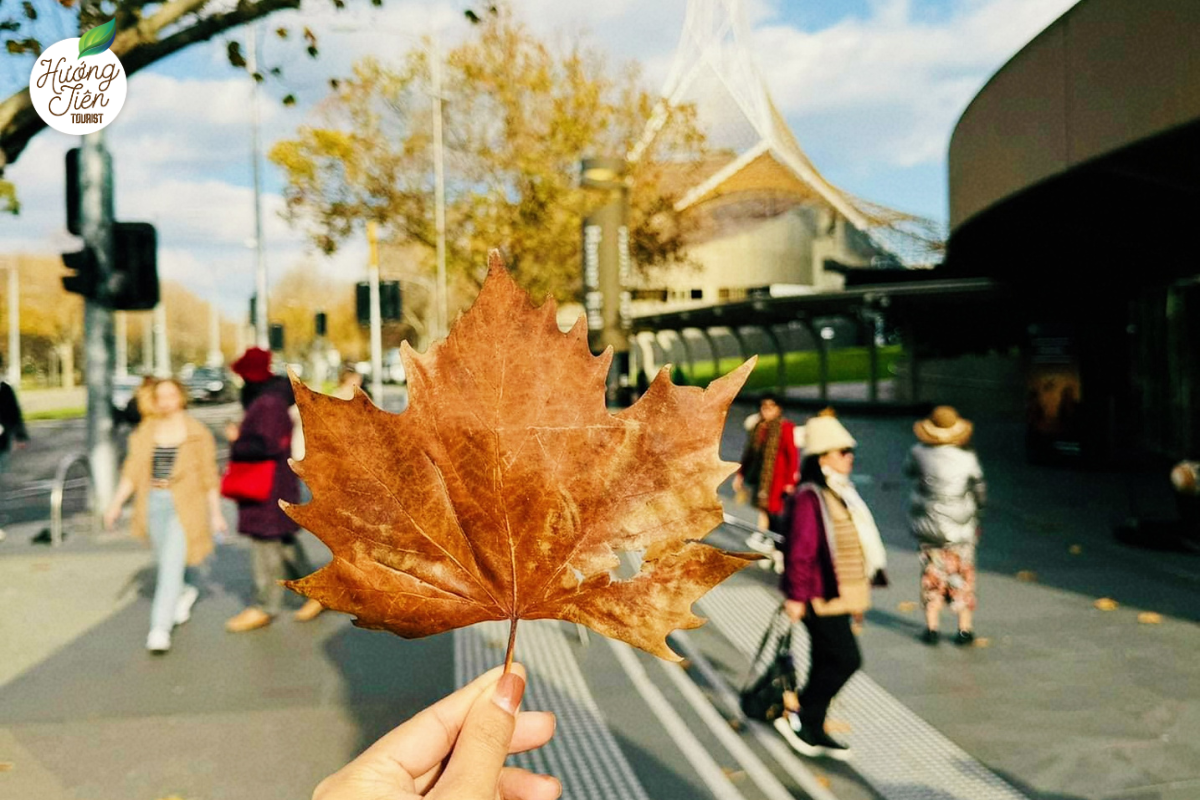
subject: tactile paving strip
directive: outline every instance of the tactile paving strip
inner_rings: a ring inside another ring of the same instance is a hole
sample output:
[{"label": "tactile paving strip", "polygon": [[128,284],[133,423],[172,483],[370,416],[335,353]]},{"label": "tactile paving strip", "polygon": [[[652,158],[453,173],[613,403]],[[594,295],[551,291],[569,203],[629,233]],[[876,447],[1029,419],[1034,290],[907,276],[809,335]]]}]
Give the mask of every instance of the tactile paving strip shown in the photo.
[{"label": "tactile paving strip", "polygon": [[[569,800],[650,800],[606,723],[560,630],[561,623],[546,621],[521,622],[518,656],[530,675],[523,709],[555,711],[558,721],[555,735],[548,745],[536,751],[511,757],[510,764],[560,778],[563,785],[563,797]],[[456,683],[460,687],[502,661],[509,634],[508,622],[489,622],[454,631]]]},{"label": "tactile paving strip", "polygon": [[[894,698],[864,673],[858,672],[835,699],[833,715],[850,723],[852,732],[847,738],[855,750],[853,768],[886,800],[1028,800],[1024,796]],[[781,603],[779,595],[761,586],[727,583],[709,592],[697,603],[701,612],[747,657],[752,657],[764,630]],[[809,657],[807,636],[793,636],[793,653],[801,680],[808,669]]]}]

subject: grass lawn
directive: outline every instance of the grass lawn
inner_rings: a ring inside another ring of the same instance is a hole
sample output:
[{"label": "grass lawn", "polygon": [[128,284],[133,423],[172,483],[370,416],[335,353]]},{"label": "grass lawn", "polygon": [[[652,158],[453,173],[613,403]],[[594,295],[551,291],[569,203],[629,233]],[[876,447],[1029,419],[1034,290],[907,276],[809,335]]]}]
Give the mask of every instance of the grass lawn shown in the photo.
[{"label": "grass lawn", "polygon": [[52,420],[56,420],[80,418],[86,416],[86,407],[69,407],[32,412],[24,415],[25,421]]},{"label": "grass lawn", "polygon": [[[828,377],[829,383],[867,381],[869,372],[869,350],[865,347],[838,348],[829,353]],[[806,386],[819,384],[819,357],[815,351],[787,352],[784,357],[787,386]],[[778,355],[771,353],[759,355],[757,364],[746,384],[746,389],[769,389],[777,386]],[[683,381],[691,385],[706,386],[714,377],[712,360],[702,359],[696,362],[692,371],[682,364],[676,365],[672,378],[677,382]],[[878,348],[877,378],[891,378],[893,365],[904,359],[902,348],[897,345]],[[720,358],[720,370],[722,375],[729,373],[741,363],[741,358]]]}]

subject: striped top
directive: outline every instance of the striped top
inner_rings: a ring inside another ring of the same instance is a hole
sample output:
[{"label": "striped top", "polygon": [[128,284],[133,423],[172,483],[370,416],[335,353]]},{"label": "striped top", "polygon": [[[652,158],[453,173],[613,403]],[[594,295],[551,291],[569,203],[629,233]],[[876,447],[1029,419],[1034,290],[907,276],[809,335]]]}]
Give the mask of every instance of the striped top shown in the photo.
[{"label": "striped top", "polygon": [[170,479],[174,466],[177,454],[178,448],[174,446],[156,446],[154,451],[152,471],[152,480],[157,481],[165,481]]},{"label": "striped top", "polygon": [[818,616],[831,616],[841,614],[865,612],[870,606],[870,591],[865,569],[865,561],[857,530],[844,503],[831,491],[823,489],[823,498],[833,523],[833,536],[835,548],[833,559],[838,582],[838,597],[828,602],[816,597],[812,600],[813,609]]}]

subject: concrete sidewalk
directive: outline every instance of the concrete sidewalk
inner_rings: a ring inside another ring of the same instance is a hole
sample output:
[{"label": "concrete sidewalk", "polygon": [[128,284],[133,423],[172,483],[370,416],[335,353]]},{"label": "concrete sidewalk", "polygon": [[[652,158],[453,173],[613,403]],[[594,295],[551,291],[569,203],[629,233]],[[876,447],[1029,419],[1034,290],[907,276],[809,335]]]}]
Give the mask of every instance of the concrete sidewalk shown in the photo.
[{"label": "concrete sidewalk", "polygon": [[[866,663],[864,678],[1031,800],[1194,800],[1200,793],[1200,557],[1132,549],[1114,541],[1112,526],[1163,501],[1152,476],[1070,472],[1024,465],[1019,427],[981,423],[976,440],[993,496],[980,553],[979,647],[921,646],[917,554],[904,525],[908,488],[899,471],[911,439],[911,420],[843,417],[860,442],[858,476],[888,545],[891,588],[878,592],[861,641]],[[153,565],[148,549],[117,536],[73,536],[59,551],[27,543],[45,523],[12,526],[0,553],[0,708],[0,763],[0,797],[69,799],[118,796],[263,799],[305,796],[317,780],[400,719],[473,673],[459,658],[459,635],[410,642],[350,628],[346,616],[329,614],[304,627],[285,619],[260,634],[229,636],[220,623],[239,608],[250,581],[247,555],[239,543],[217,549],[194,620],[178,632],[176,651],[157,661],[142,651]],[[839,800],[976,800],[985,795],[932,788],[954,782],[928,775],[923,753],[946,749],[944,738],[908,738],[848,693],[834,704],[833,718],[854,723],[845,738],[875,760],[849,767],[809,761]],[[570,642],[545,658],[579,670],[617,742],[651,798],[710,797],[702,785],[684,796],[679,787],[695,779],[674,742],[637,699],[607,646]],[[687,635],[729,686],[741,685],[747,666],[734,634],[739,626],[758,636],[777,597],[775,575],[752,567],[712,594],[713,623]],[[736,459],[744,439],[742,406],[732,414],[721,449],[726,459]],[[713,757],[734,776],[740,767],[718,744],[702,737]],[[724,547],[739,544],[728,527],[712,537]],[[726,487],[727,509],[748,518],[751,510],[734,506]],[[1114,611],[1094,607],[1100,597],[1117,601]],[[878,755],[891,752],[907,763],[884,764]],[[1138,622],[1142,611],[1162,615],[1159,622]],[[746,800],[765,796],[739,783]],[[671,704],[682,709],[683,698],[666,688]],[[920,780],[897,778],[906,769]]]},{"label": "concrete sidewalk", "polygon": [[[1200,556],[1135,549],[1117,543],[1112,532],[1132,514],[1158,510],[1164,519],[1173,513],[1164,475],[1073,472],[1025,464],[1022,426],[980,423],[975,442],[988,478],[991,499],[979,552],[978,648],[960,649],[948,643],[932,649],[916,641],[924,626],[919,600],[917,550],[905,527],[908,486],[900,470],[913,439],[910,420],[842,416],[859,443],[857,466],[861,493],[875,513],[889,551],[890,589],[877,592],[862,640],[867,673],[886,690],[968,752],[1033,798],[1056,800],[1196,800],[1200,792]],[[723,446],[724,458],[737,459],[745,435],[738,423],[752,408],[735,409]],[[1094,605],[1101,597],[1115,600],[1118,607],[1105,612]],[[949,615],[942,628],[954,630]],[[748,508],[734,511],[749,518]]]}]

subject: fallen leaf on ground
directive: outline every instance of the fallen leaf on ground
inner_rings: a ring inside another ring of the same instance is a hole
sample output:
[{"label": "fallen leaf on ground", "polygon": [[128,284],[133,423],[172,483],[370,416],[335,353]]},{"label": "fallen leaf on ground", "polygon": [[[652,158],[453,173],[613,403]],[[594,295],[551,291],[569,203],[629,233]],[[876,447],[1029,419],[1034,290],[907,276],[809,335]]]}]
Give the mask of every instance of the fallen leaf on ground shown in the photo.
[{"label": "fallen leaf on ground", "polygon": [[1038,577],[1036,572],[1028,570],[1023,570],[1016,573],[1016,579],[1025,582],[1037,582]]},{"label": "fallen leaf on ground", "polygon": [[814,776],[817,782],[825,788],[830,788],[832,784],[829,778],[822,774],[815,774]]},{"label": "fallen leaf on ground", "polygon": [[1160,624],[1164,621],[1162,615],[1155,612],[1142,612],[1137,615],[1137,622],[1144,624]]},{"label": "fallen leaf on ground", "polygon": [[[285,585],[334,609],[356,615],[355,624],[416,639],[490,619],[511,622],[507,666],[519,619],[560,619],[575,622],[669,660],[680,660],[665,642],[670,632],[704,624],[690,608],[706,591],[761,556],[728,552],[699,541],[724,521],[717,488],[738,466],[719,459],[719,447],[728,408],[755,365],[754,358],[703,389],[673,385],[665,367],[636,404],[613,415],[604,406],[611,351],[592,357],[583,316],[567,335],[559,331],[553,298],[535,308],[493,252],[486,281],[472,307],[457,319],[448,337],[420,355],[404,344],[401,355],[408,378],[409,406],[403,414],[384,413],[359,392],[349,402],[314,392],[292,378],[306,439],[306,456],[294,467],[314,495],[307,505],[284,505],[289,515],[331,548],[333,561],[312,575]],[[621,551],[639,555],[641,569],[631,577],[615,577]]]},{"label": "fallen leaf on ground", "polygon": [[1073,555],[1078,555],[1082,553],[1083,549],[1081,545],[1075,544],[1068,547],[1068,552]]},{"label": "fallen leaf on ground", "polygon": [[1118,602],[1110,598],[1099,598],[1092,603],[1097,610],[1108,611],[1116,610],[1119,606]]},{"label": "fallen leaf on ground", "polygon": [[990,646],[991,642],[990,638],[984,637],[978,637],[973,641],[973,646],[979,648],[986,648]]},{"label": "fallen leaf on ground", "polygon": [[825,727],[826,732],[830,734],[843,733],[849,733],[852,729],[851,725],[847,722],[830,718],[826,720]]},{"label": "fallen leaf on ground", "polygon": [[0,762],[0,772],[6,772],[10,771],[14,769],[14,764],[10,762]]},{"label": "fallen leaf on ground", "polygon": [[731,781],[740,781],[746,779],[746,774],[743,770],[727,767],[723,767],[722,770],[723,774]]},{"label": "fallen leaf on ground", "polygon": [[746,727],[743,721],[738,718],[732,718],[727,720],[730,728],[736,732],[742,732]]},{"label": "fallen leaf on ground", "polygon": [[909,613],[916,609],[918,604],[913,601],[900,601],[897,606],[898,610],[905,613]]}]

